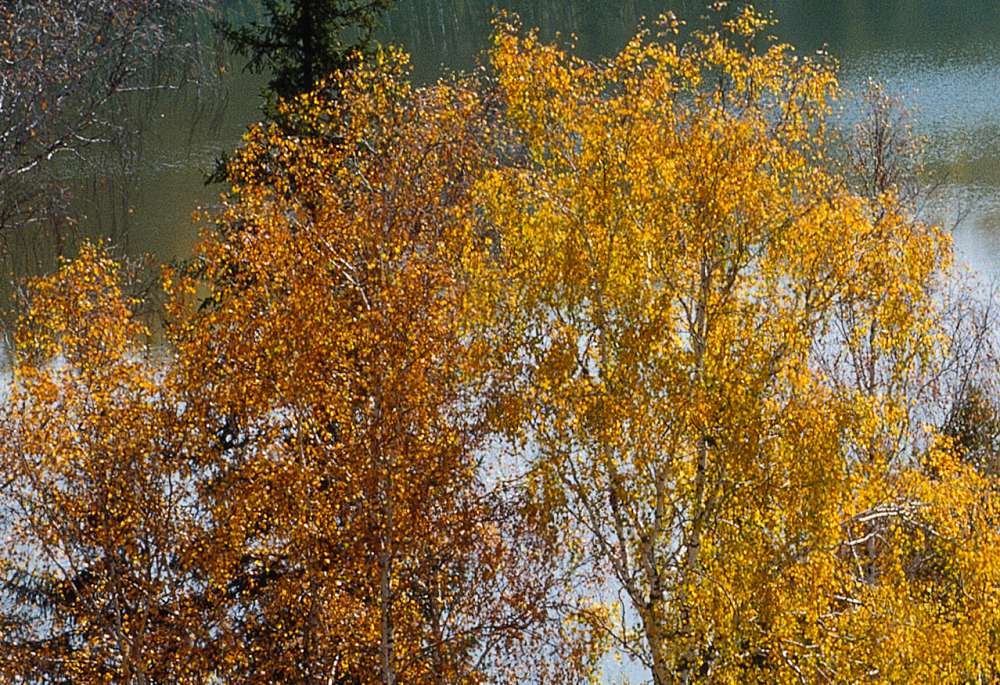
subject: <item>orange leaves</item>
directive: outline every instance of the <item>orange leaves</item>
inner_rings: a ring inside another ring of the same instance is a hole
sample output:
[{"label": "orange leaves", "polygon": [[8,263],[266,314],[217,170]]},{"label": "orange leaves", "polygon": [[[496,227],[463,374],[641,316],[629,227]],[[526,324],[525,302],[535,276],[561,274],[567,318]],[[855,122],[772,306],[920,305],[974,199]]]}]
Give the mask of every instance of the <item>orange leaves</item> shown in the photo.
[{"label": "orange leaves", "polygon": [[[20,352],[42,358],[64,356],[72,363],[90,362],[98,366],[121,358],[138,338],[149,333],[145,327],[133,318],[131,308],[138,304],[124,299],[121,288],[118,265],[98,247],[84,245],[78,259],[63,264],[61,277],[57,279],[40,279],[35,282],[32,306],[20,327],[17,348]],[[99,355],[101,359],[87,359],[91,355]]]},{"label": "orange leaves", "polygon": [[[229,169],[235,185],[219,224],[199,248],[200,283],[171,277],[172,288],[185,300],[200,288],[210,293],[204,307],[174,306],[179,318],[171,328],[186,411],[205,438],[198,458],[220,472],[204,491],[212,507],[217,556],[212,572],[220,586],[241,588],[226,604],[238,619],[229,634],[240,655],[227,677],[240,682],[274,682],[301,668],[366,682],[475,683],[540,669],[545,659],[519,650],[548,631],[554,565],[533,550],[547,542],[522,523],[512,495],[489,481],[480,467],[484,435],[480,399],[471,394],[477,362],[466,347],[468,277],[461,257],[475,251],[473,184],[497,159],[481,95],[463,80],[413,91],[405,81],[405,59],[392,51],[334,82],[335,100],[323,88],[281,105],[280,116],[294,125],[294,135],[276,126],[253,129]],[[555,668],[574,673],[576,661]]]},{"label": "orange leaves", "polygon": [[12,680],[64,677],[83,684],[143,678],[199,683],[208,656],[194,648],[210,621],[199,601],[199,580],[190,563],[197,551],[190,474],[181,455],[183,443],[171,386],[163,382],[164,373],[143,349],[147,332],[132,312],[135,303],[124,297],[119,267],[98,247],[84,246],[78,259],[65,265],[56,276],[34,281],[31,307],[19,326],[14,385],[5,411],[0,463],[6,475],[3,496],[5,630],[1,673]]}]

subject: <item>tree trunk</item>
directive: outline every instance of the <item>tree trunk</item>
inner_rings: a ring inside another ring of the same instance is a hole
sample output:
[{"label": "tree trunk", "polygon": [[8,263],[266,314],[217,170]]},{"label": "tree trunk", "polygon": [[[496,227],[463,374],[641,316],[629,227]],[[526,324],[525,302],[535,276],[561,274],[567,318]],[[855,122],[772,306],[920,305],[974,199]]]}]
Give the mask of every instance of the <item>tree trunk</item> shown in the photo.
[{"label": "tree trunk", "polygon": [[393,644],[394,638],[391,611],[392,606],[391,595],[391,556],[387,548],[382,550],[380,561],[381,570],[380,575],[380,602],[381,624],[381,642],[380,646],[381,658],[382,681],[383,685],[395,685],[396,680],[394,671],[393,656],[394,651]]}]

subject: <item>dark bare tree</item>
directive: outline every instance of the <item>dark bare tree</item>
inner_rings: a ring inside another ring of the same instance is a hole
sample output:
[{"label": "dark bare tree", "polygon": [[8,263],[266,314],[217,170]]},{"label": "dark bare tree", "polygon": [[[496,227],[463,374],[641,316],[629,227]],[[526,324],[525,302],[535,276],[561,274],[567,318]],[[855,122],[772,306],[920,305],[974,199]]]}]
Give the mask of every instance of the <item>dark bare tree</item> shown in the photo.
[{"label": "dark bare tree", "polygon": [[56,236],[56,251],[76,223],[69,209],[70,197],[68,178],[81,176],[111,165],[111,157],[136,159],[140,93],[175,88],[198,72],[197,42],[192,36],[192,19],[212,6],[209,0],[9,0],[0,5],[0,240],[9,258],[11,241],[41,231]]}]

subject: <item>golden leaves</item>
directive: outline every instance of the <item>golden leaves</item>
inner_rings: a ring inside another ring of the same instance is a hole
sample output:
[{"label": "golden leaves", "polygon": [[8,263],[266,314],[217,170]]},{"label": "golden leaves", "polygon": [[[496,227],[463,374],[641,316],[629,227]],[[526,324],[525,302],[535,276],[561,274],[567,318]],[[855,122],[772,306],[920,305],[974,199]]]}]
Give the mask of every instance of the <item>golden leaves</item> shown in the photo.
[{"label": "golden leaves", "polygon": [[[881,575],[874,568],[910,568],[917,552],[904,540],[918,523],[907,503],[931,501],[904,486],[921,472],[901,462],[900,450],[920,442],[914,418],[917,379],[933,372],[943,331],[932,291],[950,267],[950,243],[938,228],[921,224],[890,192],[872,201],[852,195],[830,159],[824,119],[839,88],[830,62],[799,57],[786,45],[754,46],[770,21],[747,9],[715,31],[696,32],[688,45],[660,44],[641,34],[616,57],[595,66],[501,24],[492,55],[513,136],[530,154],[482,179],[478,197],[501,247],[499,260],[477,263],[478,300],[493,319],[496,371],[521,409],[504,415],[512,435],[533,446],[538,498],[575,520],[595,563],[609,570],[629,600],[639,626],[604,626],[646,657],[654,682],[702,678],[716,682],[827,678],[847,682],[870,672],[891,681],[899,674],[877,670],[883,647],[908,638],[917,644],[939,626],[929,603],[915,605],[907,616],[922,628],[881,641],[876,628],[885,607],[910,601],[910,572]],[[968,663],[954,640],[936,652],[942,664]],[[844,521],[850,511],[867,522],[859,529]]]}]

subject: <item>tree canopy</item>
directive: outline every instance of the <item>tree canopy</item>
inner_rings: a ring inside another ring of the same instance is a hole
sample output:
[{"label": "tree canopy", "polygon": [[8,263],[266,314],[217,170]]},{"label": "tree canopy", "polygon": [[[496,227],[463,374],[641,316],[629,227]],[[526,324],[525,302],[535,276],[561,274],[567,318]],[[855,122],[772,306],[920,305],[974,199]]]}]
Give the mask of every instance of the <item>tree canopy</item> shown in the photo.
[{"label": "tree canopy", "polygon": [[986,384],[972,384],[969,368],[988,369],[981,338],[954,303],[951,238],[917,216],[893,181],[859,185],[827,125],[839,88],[833,64],[766,39],[769,20],[747,9],[716,27],[682,39],[671,16],[602,63],[586,61],[503,18],[496,26],[487,70],[418,88],[409,84],[406,55],[392,49],[278,104],[280,119],[251,127],[229,168],[230,193],[187,268],[164,270],[166,340],[153,347],[118,265],[97,245],[33,284],[32,306],[21,322],[10,392],[0,426],[1,501],[0,674],[12,682],[450,684],[599,682],[607,653],[634,661],[652,683],[985,682],[996,677],[1000,577],[992,406]]}]

